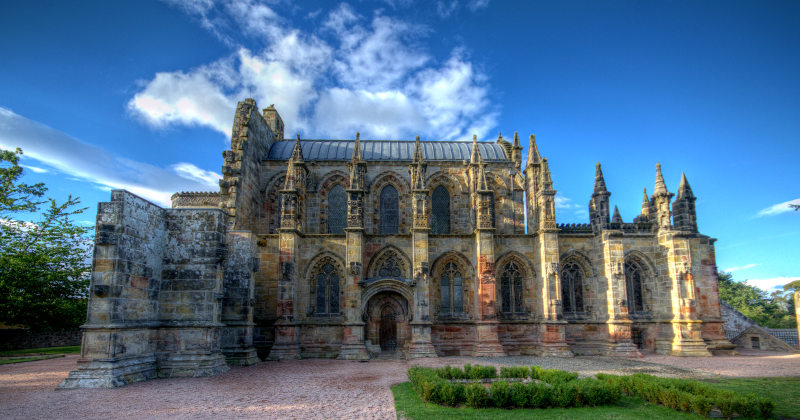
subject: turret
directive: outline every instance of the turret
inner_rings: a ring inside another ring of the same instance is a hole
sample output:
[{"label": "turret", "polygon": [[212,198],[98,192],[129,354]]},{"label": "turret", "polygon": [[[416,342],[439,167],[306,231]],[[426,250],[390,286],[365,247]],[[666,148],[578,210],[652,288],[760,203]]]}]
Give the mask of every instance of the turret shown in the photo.
[{"label": "turret", "polygon": [[659,229],[669,229],[671,222],[670,201],[674,194],[668,192],[662,175],[660,163],[656,163],[656,179],[654,191],[652,198],[653,205],[655,212],[654,221]]},{"label": "turret", "polygon": [[596,172],[593,192],[589,207],[590,219],[593,229],[596,233],[603,229],[607,229],[610,222],[610,209],[609,198],[611,194],[606,187],[600,163],[596,163]]},{"label": "turret", "polygon": [[542,188],[537,194],[537,201],[539,228],[541,230],[557,230],[555,214],[555,198],[556,190],[554,190],[549,168],[548,159],[542,159],[539,184]]},{"label": "turret", "polygon": [[281,118],[274,105],[272,104],[263,110],[263,117],[272,131],[275,136],[275,140],[279,141],[284,139],[284,124]]},{"label": "turret", "polygon": [[693,193],[684,173],[682,173],[677,195],[675,200],[672,205],[672,209],[675,229],[684,230],[693,232],[697,232],[697,225],[695,204],[696,198]]},{"label": "turret", "polygon": [[648,222],[650,218],[650,213],[651,203],[649,199],[645,187],[643,190],[643,197],[642,202],[641,211],[640,215],[634,218],[634,223]]},{"label": "turret", "polygon": [[486,164],[482,159],[478,146],[477,140],[477,136],[473,136],[473,142],[470,166],[470,172],[472,180],[473,190],[473,201],[475,209],[475,215],[476,221],[475,225],[477,229],[494,229],[494,200],[493,193],[489,188],[486,177],[485,168]]},{"label": "turret", "polygon": [[515,131],[512,148],[511,158],[514,163],[516,168],[520,168],[522,161],[522,147],[519,138],[517,131],[516,133]]},{"label": "turret", "polygon": [[302,202],[299,198],[305,194],[305,183],[307,171],[303,157],[299,133],[295,142],[293,151],[287,165],[287,171],[283,190],[280,191],[281,195],[281,229],[301,230],[301,216],[303,213]]},{"label": "turret", "polygon": [[615,205],[613,216],[611,220],[611,224],[616,226],[618,229],[623,223],[623,221],[621,215],[617,206]]}]

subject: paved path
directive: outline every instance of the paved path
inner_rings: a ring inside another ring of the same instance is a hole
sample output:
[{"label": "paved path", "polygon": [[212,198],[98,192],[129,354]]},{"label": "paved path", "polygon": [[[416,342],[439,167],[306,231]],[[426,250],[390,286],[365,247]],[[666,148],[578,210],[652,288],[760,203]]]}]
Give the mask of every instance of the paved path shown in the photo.
[{"label": "paved path", "polygon": [[721,375],[740,376],[800,376],[800,356],[760,352],[733,357],[685,358],[654,355],[639,359],[577,357],[572,359],[519,357],[481,359],[461,357],[430,359],[408,362],[400,360],[384,360],[365,363],[331,360],[314,360],[266,362],[250,367],[236,367],[215,378],[182,378],[144,382],[115,389],[55,391],[55,388],[74,366],[77,356],[0,366],[0,418],[53,419],[136,418],[214,418],[337,419],[341,418],[394,419],[395,415],[390,386],[407,380],[406,369],[416,363],[427,366],[461,365],[465,363],[505,365],[522,364],[564,369],[590,374],[599,372],[620,373],[644,372],[667,376],[706,377]]}]

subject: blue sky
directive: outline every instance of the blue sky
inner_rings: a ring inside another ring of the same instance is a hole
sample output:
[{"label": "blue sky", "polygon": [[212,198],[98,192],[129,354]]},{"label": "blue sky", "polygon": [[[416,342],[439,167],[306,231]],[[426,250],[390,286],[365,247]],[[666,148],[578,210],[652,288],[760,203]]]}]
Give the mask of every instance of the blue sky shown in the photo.
[{"label": "blue sky", "polygon": [[165,205],[175,190],[215,190],[236,102],[252,95],[263,108],[274,103],[285,121],[289,138],[297,131],[305,138],[352,138],[357,130],[364,138],[468,140],[474,132],[483,140],[535,133],[541,151],[549,160],[558,197],[558,222],[588,223],[587,205],[592,189],[595,162],[601,161],[612,201],[627,222],[639,213],[643,187],[652,193],[656,162],[661,162],[668,188],[675,193],[681,172],[685,172],[696,196],[700,231],[717,239],[717,267],[765,289],[800,277],[800,213],[789,210],[788,202],[799,203],[800,101],[800,3],[789,1],[664,1],[507,1],[486,0],[309,2],[236,0],[223,3],[201,0],[178,0],[165,2],[33,1],[0,3],[0,147],[25,149],[26,180],[46,182],[54,199],[77,194],[89,208],[83,222],[93,224],[97,201],[107,201],[111,188],[123,188]]}]

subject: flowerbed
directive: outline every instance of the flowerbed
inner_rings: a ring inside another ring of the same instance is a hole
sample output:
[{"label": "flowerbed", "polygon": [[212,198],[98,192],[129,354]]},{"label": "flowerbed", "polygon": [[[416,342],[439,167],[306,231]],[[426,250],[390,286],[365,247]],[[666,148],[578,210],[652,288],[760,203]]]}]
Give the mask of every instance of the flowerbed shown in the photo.
[{"label": "flowerbed", "polygon": [[456,367],[432,368],[412,367],[408,374],[414,389],[423,401],[455,407],[463,405],[475,408],[493,407],[510,408],[590,407],[617,403],[623,394],[637,396],[650,403],[663,405],[672,409],[708,417],[713,409],[718,408],[724,418],[730,418],[736,414],[743,417],[770,417],[775,406],[769,399],[759,398],[752,394],[744,394],[716,389],[696,381],[655,377],[643,374],[624,376],[598,374],[596,378],[579,378],[577,373],[538,367],[502,367],[498,378],[497,370],[494,366],[467,365],[462,370]]}]

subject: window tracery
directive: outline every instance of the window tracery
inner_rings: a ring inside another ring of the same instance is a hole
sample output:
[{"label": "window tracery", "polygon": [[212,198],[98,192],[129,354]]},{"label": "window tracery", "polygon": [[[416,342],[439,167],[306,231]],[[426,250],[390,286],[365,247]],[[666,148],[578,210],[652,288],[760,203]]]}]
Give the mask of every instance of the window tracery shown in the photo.
[{"label": "window tracery", "polygon": [[329,262],[323,265],[316,277],[316,304],[315,313],[318,315],[339,315],[339,277],[333,264]]},{"label": "window tracery", "polygon": [[440,314],[445,315],[459,314],[463,312],[463,279],[461,273],[455,263],[449,261],[445,266],[440,278],[441,304]]},{"label": "window tracery", "polygon": [[624,268],[624,272],[626,283],[628,310],[632,314],[640,313],[645,311],[642,284],[645,278],[645,273],[646,271],[639,262],[632,258],[625,261]]},{"label": "window tracery", "polygon": [[584,311],[583,290],[584,270],[576,263],[571,261],[564,264],[561,273],[561,283],[563,308],[564,314],[572,314]]},{"label": "window tracery", "polygon": [[519,313],[524,312],[523,301],[523,274],[517,262],[513,261],[509,261],[504,267],[501,277],[501,288],[502,312],[507,313]]}]

